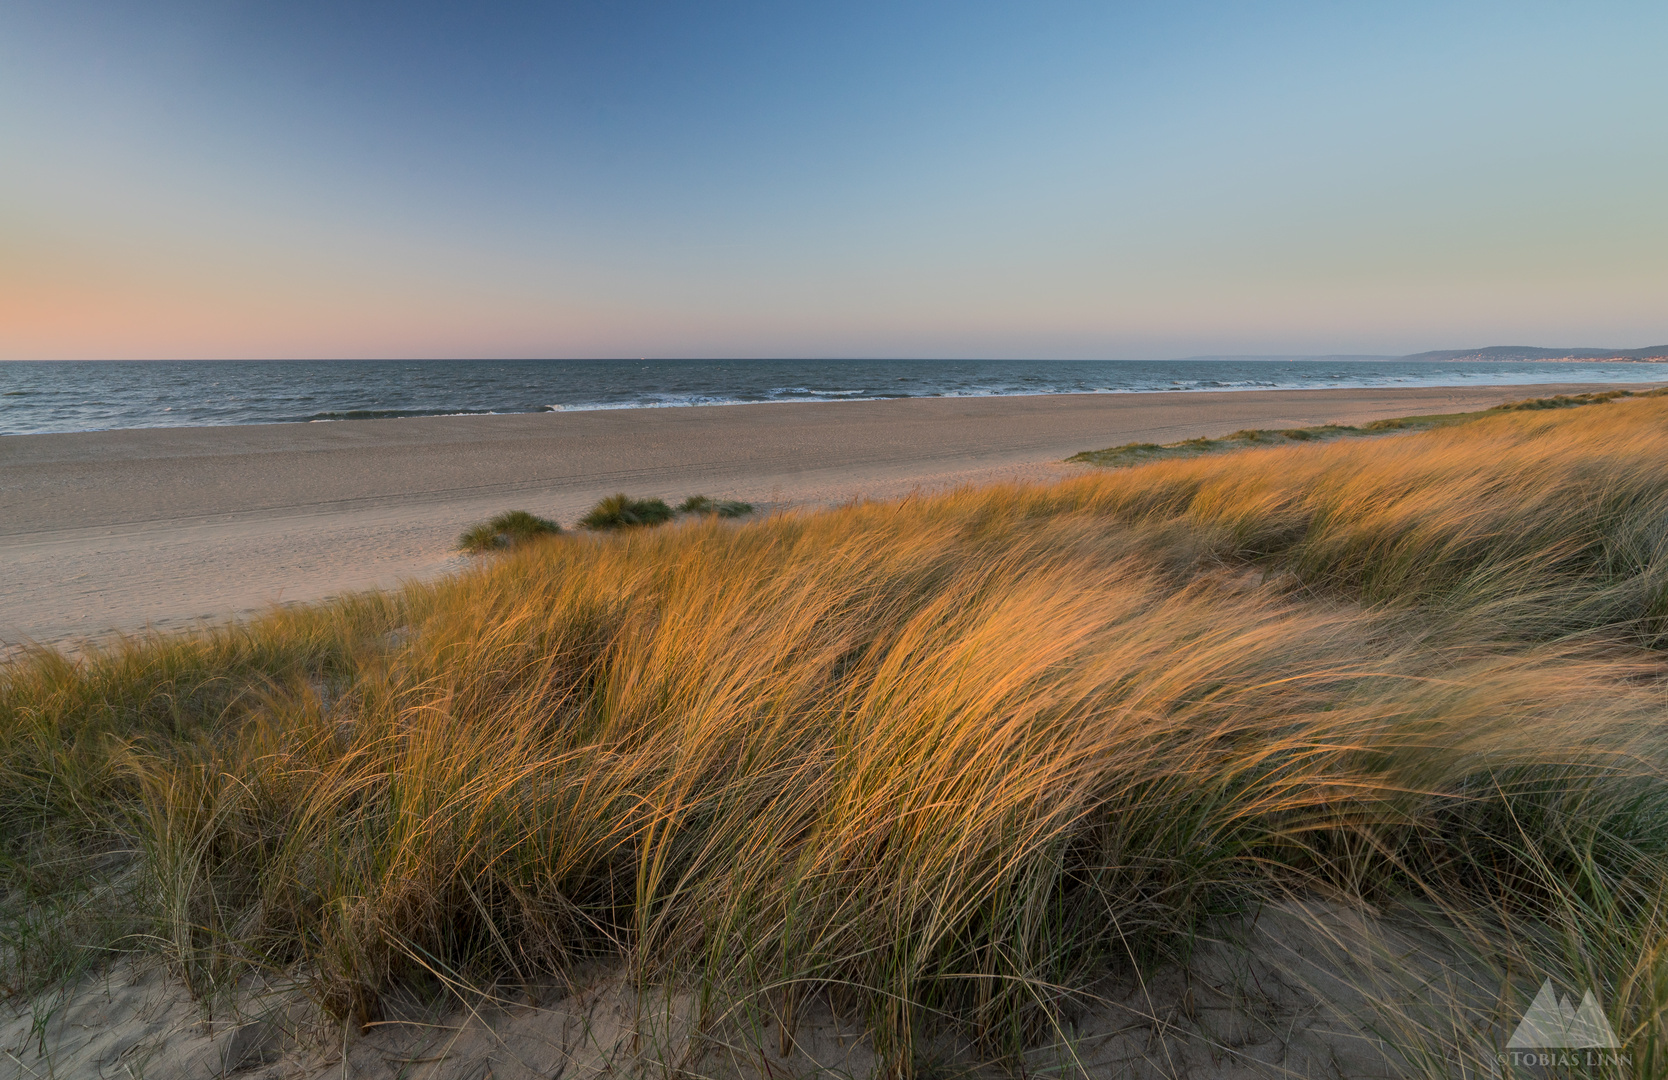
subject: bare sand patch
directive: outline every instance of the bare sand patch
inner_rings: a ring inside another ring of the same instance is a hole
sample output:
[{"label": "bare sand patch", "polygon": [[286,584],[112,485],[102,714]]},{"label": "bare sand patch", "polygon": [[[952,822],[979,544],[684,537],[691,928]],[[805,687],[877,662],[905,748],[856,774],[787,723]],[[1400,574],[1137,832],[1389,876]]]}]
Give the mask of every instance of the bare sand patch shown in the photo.
[{"label": "bare sand patch", "polygon": [[[807,1001],[786,1033],[770,1001],[726,1002],[681,988],[637,984],[616,967],[574,973],[572,983],[404,1003],[361,1032],[320,1020],[299,989],[251,984],[215,1007],[196,1001],[152,959],[126,960],[60,998],[15,1006],[0,1022],[0,1076],[213,1078],[234,1075],[271,1080],[348,1076],[376,1080],[530,1080],[547,1077],[718,1077],[769,1080],[817,1076],[862,1078],[892,1075],[856,1018],[841,1016],[826,997]],[[943,1039],[923,1045],[917,1075],[1127,1078],[1302,1076],[1343,1080],[1401,1076],[1439,1059],[1460,1071],[1485,1067],[1512,1019],[1512,989],[1471,959],[1462,945],[1418,926],[1313,900],[1272,907],[1204,932],[1190,963],[1108,981],[1062,1029],[1046,1035],[1022,1062],[982,1062],[975,1047]]]}]

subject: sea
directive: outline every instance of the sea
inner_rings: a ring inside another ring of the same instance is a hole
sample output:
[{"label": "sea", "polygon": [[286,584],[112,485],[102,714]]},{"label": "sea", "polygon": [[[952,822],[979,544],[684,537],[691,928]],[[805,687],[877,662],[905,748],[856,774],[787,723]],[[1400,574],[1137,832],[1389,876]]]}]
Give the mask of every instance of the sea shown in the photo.
[{"label": "sea", "polygon": [[1668,379],[1668,366],[1634,362],[1442,362],[1366,359],[1205,358],[1164,361],[1076,360],[650,360],[20,361],[0,362],[0,435],[139,428],[323,422],[438,416],[936,397],[981,397],[1052,394],[1131,394],[1284,389],[1648,382]]}]

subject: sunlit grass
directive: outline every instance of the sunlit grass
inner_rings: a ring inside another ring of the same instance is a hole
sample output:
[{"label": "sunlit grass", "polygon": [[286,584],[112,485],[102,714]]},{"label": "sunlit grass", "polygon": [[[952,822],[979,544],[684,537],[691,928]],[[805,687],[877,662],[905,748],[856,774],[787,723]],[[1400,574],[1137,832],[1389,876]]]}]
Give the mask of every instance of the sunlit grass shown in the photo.
[{"label": "sunlit grass", "polygon": [[1218,438],[1198,437],[1167,444],[1131,443],[1104,449],[1079,452],[1067,460],[1103,467],[1125,467],[1159,460],[1192,457],[1257,447],[1284,445],[1294,442],[1312,442],[1420,431],[1466,423],[1503,412],[1560,409],[1607,403],[1621,398],[1661,396],[1664,390],[1644,391],[1611,390],[1513,401],[1482,411],[1387,418],[1358,425],[1331,424],[1287,429],[1243,429]]},{"label": "sunlit grass", "polygon": [[[1103,975],[1184,961],[1201,926],[1294,895],[1429,913],[1510,980],[1547,970],[1597,985],[1618,1029],[1661,1070],[1668,824],[1660,654],[1668,590],[1668,400],[1620,400],[1601,408],[1512,411],[1395,439],[1299,443],[1110,472],[1051,486],[1003,486],[740,523],[705,520],[521,550],[441,584],[292,611],[194,636],[133,639],[72,661],[44,651],[5,668],[0,690],[0,808],[9,986],[23,992],[73,973],[74,942],[41,930],[95,894],[111,915],[82,944],[161,949],[196,993],[209,998],[250,967],[299,974],[333,1016],[364,1024],[393,987],[537,979],[597,957],[788,1016],[814,994],[865,1020],[882,1054],[907,1073],[923,1037],[948,1028],[1011,1060],[1086,1000]],[[1405,1039],[1451,1040],[1405,1013]]]}]

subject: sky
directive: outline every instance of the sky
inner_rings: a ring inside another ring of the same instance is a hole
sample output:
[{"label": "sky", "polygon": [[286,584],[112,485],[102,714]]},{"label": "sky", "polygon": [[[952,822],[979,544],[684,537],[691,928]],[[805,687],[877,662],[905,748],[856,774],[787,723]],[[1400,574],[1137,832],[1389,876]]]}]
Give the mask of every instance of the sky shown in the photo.
[{"label": "sky", "polygon": [[1501,344],[1637,347],[1668,341],[1668,3],[1398,3],[748,2],[355,3],[351,0],[8,0],[0,5],[0,359],[280,357],[1009,357],[1147,359],[1205,354],[1409,352]]}]

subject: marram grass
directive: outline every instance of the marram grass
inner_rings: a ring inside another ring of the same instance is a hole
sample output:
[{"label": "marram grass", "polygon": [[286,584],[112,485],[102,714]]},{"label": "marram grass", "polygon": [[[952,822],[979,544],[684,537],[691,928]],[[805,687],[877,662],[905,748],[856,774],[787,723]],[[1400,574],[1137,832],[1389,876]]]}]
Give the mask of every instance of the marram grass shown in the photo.
[{"label": "marram grass", "polygon": [[1243,429],[1218,438],[1196,437],[1168,444],[1133,443],[1075,454],[1068,461],[1105,467],[1122,467],[1176,458],[1188,458],[1252,448],[1352,438],[1365,438],[1465,424],[1509,411],[1531,411],[1601,405],[1623,398],[1665,396],[1668,388],[1640,392],[1616,390],[1518,400],[1484,410],[1458,413],[1405,416],[1370,421],[1359,426],[1332,424],[1286,429]]},{"label": "marram grass", "polygon": [[[289,612],[195,636],[134,638],[72,660],[44,651],[6,667],[0,687],[0,804],[8,987],[25,993],[74,974],[77,943],[163,950],[195,992],[209,999],[251,967],[301,976],[331,1015],[365,1024],[393,988],[544,980],[594,958],[697,987],[714,1001],[755,1000],[786,1018],[811,994],[865,1019],[880,1051],[906,1073],[922,1038],[950,1029],[1007,1058],[1057,1026],[1106,974],[1182,960],[1207,921],[1291,894],[1433,911],[1511,976],[1540,963],[1597,986],[1644,1072],[1661,1073],[1668,823],[1661,651],[1668,606],[1668,401],[1636,399],[1592,409],[1516,412],[1420,434],[1159,463],[1044,487],[997,487],[741,523],[705,520],[531,547],[443,583]],[[65,922],[92,903],[110,918]]]},{"label": "marram grass", "polygon": [[460,537],[458,545],[460,550],[474,554],[481,554],[507,549],[540,537],[559,534],[561,530],[557,523],[522,510],[511,510],[469,528]]},{"label": "marram grass", "polygon": [[581,525],[594,530],[610,530],[662,524],[672,519],[675,511],[660,498],[634,498],[622,492],[600,500],[580,521]]},{"label": "marram grass", "polygon": [[724,518],[736,518],[743,517],[753,512],[755,508],[751,503],[738,500],[716,499],[703,495],[693,495],[683,500],[676,509],[679,514],[713,515]]}]

